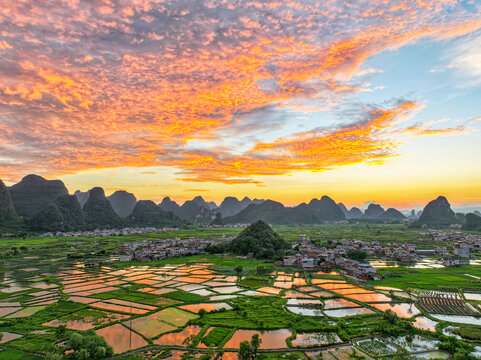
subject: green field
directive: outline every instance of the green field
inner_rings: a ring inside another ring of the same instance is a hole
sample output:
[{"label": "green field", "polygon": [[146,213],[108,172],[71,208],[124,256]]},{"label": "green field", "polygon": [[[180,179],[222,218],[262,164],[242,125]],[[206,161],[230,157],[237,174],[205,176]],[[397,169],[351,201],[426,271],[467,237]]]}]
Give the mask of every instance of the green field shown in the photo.
[{"label": "green field", "polygon": [[473,265],[465,265],[457,267],[434,269],[421,269],[401,268],[403,267],[381,269],[377,271],[384,276],[383,280],[369,282],[373,285],[380,286],[385,286],[403,289],[414,288],[436,290],[454,290],[477,291],[481,291],[481,281],[466,275],[467,274],[481,277],[481,266]]},{"label": "green field", "polygon": [[[226,278],[247,290],[273,285],[276,267],[273,262],[242,258],[232,256],[204,255],[174,258],[150,263],[123,263],[110,261],[110,256],[123,242],[178,237],[185,239],[194,237],[205,238],[231,236],[239,233],[242,229],[214,229],[190,228],[168,233],[125,236],[74,238],[49,238],[31,237],[24,239],[0,239],[0,278],[4,280],[1,288],[7,288],[13,279],[20,286],[26,286],[26,290],[10,293],[0,292],[0,302],[20,302],[22,309],[17,314],[25,317],[12,318],[4,317],[0,320],[0,331],[18,334],[24,336],[0,345],[0,359],[14,360],[18,359],[37,360],[40,354],[60,352],[55,343],[61,339],[68,339],[76,330],[65,330],[64,334],[58,335],[56,328],[41,325],[55,319],[66,321],[90,317],[97,330],[120,322],[128,335],[127,327],[133,327],[139,338],[150,344],[161,334],[179,332],[184,326],[197,325],[203,329],[196,339],[195,344],[213,345],[221,348],[237,329],[262,331],[267,330],[287,329],[293,333],[312,332],[336,333],[346,342],[355,337],[376,334],[384,334],[385,330],[425,333],[389,322],[379,310],[372,314],[339,319],[298,315],[286,309],[287,300],[283,295],[296,292],[283,289],[279,296],[246,296],[217,300],[179,289],[159,296],[146,291],[147,284],[130,279],[96,294],[87,295],[91,299],[105,300],[114,299],[155,306],[155,310],[110,322],[96,322],[108,312],[95,310],[87,304],[71,302],[63,291],[69,285],[55,275],[62,271],[81,271],[86,279],[104,273],[129,272],[131,266],[150,267],[146,273],[168,264],[189,268],[198,263],[209,263],[209,269],[221,278]],[[301,226],[275,226],[274,229],[290,242],[296,241],[300,234],[305,234],[316,243],[326,245],[329,241],[343,238],[370,241],[376,240],[382,243],[415,243],[420,248],[431,248],[439,243],[433,244],[431,239],[420,235],[418,229],[412,229],[403,224],[367,224],[363,223]],[[466,265],[454,268],[420,269],[402,267],[379,269],[384,278],[369,285],[409,289],[421,289],[474,292],[481,293],[481,266]],[[27,288],[32,283],[58,284],[55,294],[61,301],[41,308],[27,303],[34,300],[42,288]],[[181,304],[209,303],[214,301],[224,301],[231,306],[230,310],[195,315],[177,308]],[[459,325],[453,332],[481,345],[481,326]],[[299,273],[311,286],[310,279],[325,278],[346,279],[341,276]],[[295,352],[288,353],[262,354],[263,358],[295,358]],[[282,268],[277,270],[292,273],[300,270]],[[343,296],[325,291],[328,298]],[[431,337],[443,338],[439,333],[429,333]],[[396,297],[396,301],[403,302],[407,300]],[[234,270],[242,265],[242,272]],[[85,267],[74,267],[77,262]],[[213,285],[205,288],[215,291]],[[438,329],[447,323],[439,323]],[[173,275],[180,280],[182,275]],[[123,275],[115,275],[119,280]],[[480,303],[472,301],[473,306]]]},{"label": "green field", "polygon": [[216,347],[222,342],[231,331],[231,328],[217,327],[212,329],[209,333],[209,334],[202,338],[201,342],[207,346],[211,346],[212,345]]}]

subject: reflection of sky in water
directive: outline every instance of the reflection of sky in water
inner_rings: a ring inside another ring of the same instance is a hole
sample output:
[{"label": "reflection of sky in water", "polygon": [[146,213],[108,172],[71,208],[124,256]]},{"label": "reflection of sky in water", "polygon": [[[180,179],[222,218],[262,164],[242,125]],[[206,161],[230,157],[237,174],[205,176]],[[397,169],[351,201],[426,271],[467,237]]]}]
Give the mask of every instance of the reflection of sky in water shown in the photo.
[{"label": "reflection of sky in water", "polygon": [[433,331],[435,331],[435,326],[439,323],[428,318],[421,316],[416,318],[414,324],[413,322],[413,326],[419,329]]},{"label": "reflection of sky in water", "polygon": [[[437,259],[425,258],[421,258],[421,260],[414,263],[404,263],[396,261],[386,261],[374,260],[369,262],[373,267],[378,268],[386,268],[397,267],[402,266],[408,268],[424,269],[433,268],[445,268],[441,260]],[[476,259],[474,260],[466,260],[462,261],[463,264],[470,265],[481,265],[481,259]]]},{"label": "reflection of sky in water", "polygon": [[443,315],[438,314],[434,315],[431,315],[435,318],[440,320],[449,322],[466,324],[477,325],[481,325],[481,318],[476,318],[472,316],[465,316],[447,315]]},{"label": "reflection of sky in water", "polygon": [[468,300],[481,301],[481,294],[471,293],[464,293],[465,298]]}]

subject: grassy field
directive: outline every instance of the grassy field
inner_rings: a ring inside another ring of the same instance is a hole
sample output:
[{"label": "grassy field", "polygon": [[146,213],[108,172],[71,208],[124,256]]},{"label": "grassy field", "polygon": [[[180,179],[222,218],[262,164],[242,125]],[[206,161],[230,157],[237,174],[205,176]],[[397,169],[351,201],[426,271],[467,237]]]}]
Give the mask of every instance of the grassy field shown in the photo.
[{"label": "grassy field", "polygon": [[8,349],[9,350],[0,351],[0,359],[9,360],[40,360],[43,358],[42,357],[30,354],[28,354],[24,352],[16,350]]},{"label": "grassy field", "polygon": [[[61,268],[71,268],[75,261],[94,264],[93,271],[104,265],[120,268],[135,265],[143,266],[148,265],[211,263],[211,268],[223,275],[237,275],[235,268],[241,265],[244,278],[237,284],[252,289],[272,285],[272,271],[275,267],[274,263],[230,256],[202,255],[169,259],[150,263],[130,263],[110,262],[109,257],[123,242],[177,237],[184,238],[210,238],[235,235],[243,229],[213,229],[193,228],[167,233],[109,237],[65,238],[49,238],[31,237],[24,239],[0,239],[0,278],[7,277],[18,280],[36,278],[30,281],[61,283],[53,275]],[[297,315],[285,310],[286,300],[279,296],[265,297],[250,296],[227,300],[234,310],[209,313],[191,320],[193,324],[202,326],[205,332],[208,328],[213,328],[201,341],[205,344],[222,345],[235,329],[289,329],[294,332],[310,332],[315,331],[336,332],[345,340],[375,332],[382,317],[379,313],[335,320],[330,320]],[[53,329],[48,333],[31,335],[32,330],[46,330],[41,324],[54,319],[73,320],[85,316],[102,317],[103,311],[88,309],[88,305],[64,301],[60,301],[24,318],[0,320],[1,330],[25,335],[20,339],[0,347],[0,359],[40,359],[34,353],[55,351],[54,343],[57,339]],[[430,248],[434,245],[431,239],[420,235],[418,229],[411,229],[403,224],[328,224],[305,226],[275,226],[274,229],[290,242],[296,241],[300,234],[305,234],[318,244],[327,244],[328,240],[343,239],[377,240],[383,243],[415,243],[420,248]],[[465,265],[457,268],[417,269],[400,267],[379,269],[384,279],[370,284],[405,289],[409,288],[481,292],[481,284],[481,266]],[[158,296],[144,292],[136,291],[145,286],[129,282],[115,290],[90,296],[101,299],[117,299],[158,306],[164,308],[185,303],[206,303],[206,298],[195,294],[179,290]],[[35,299],[34,293],[42,289],[29,289],[17,293],[15,300],[23,302]],[[460,333],[480,342],[479,327],[461,327]],[[0,292],[0,300],[12,296],[7,293]],[[166,319],[174,322],[179,317],[177,313]],[[321,275],[310,275],[309,278],[319,278]],[[264,355],[270,359],[279,355]],[[30,307],[24,313],[37,309]],[[330,278],[339,278],[338,276],[321,276]],[[71,334],[72,330],[67,330],[67,335]],[[68,296],[62,295],[63,300]]]},{"label": "grassy field", "polygon": [[378,272],[384,276],[383,280],[369,282],[373,285],[382,286],[386,286],[403,289],[412,288],[439,290],[463,290],[467,291],[471,290],[476,291],[481,291],[481,281],[467,275],[481,277],[481,266],[471,265],[464,265],[459,267],[455,267],[435,269],[420,269],[404,268],[400,267],[394,268],[379,269]]},{"label": "grassy field", "polygon": [[326,224],[314,225],[292,226],[274,226],[274,229],[282,235],[286,240],[291,241],[297,240],[300,234],[305,234],[313,241],[319,244],[327,244],[328,240],[347,239],[356,239],[370,242],[373,241],[378,241],[382,244],[391,243],[402,243],[407,242],[416,244],[421,248],[429,246],[432,242],[430,238],[419,234],[420,229],[414,229],[405,224],[378,224],[360,223],[358,224]]},{"label": "grassy field", "polygon": [[207,335],[203,338],[202,338],[201,342],[207,346],[211,346],[212,345],[216,347],[220,344],[231,331],[231,328],[217,327],[211,330],[208,335]]}]

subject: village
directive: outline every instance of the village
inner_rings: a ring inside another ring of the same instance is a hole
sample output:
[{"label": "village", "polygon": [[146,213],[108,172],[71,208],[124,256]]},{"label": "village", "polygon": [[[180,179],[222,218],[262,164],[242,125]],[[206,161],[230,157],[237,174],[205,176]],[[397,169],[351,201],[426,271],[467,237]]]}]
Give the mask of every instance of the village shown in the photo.
[{"label": "village", "polygon": [[407,263],[415,263],[427,256],[437,256],[442,259],[442,263],[445,267],[457,266],[470,259],[470,251],[477,253],[481,251],[481,236],[455,231],[430,230],[429,232],[420,234],[431,236],[435,242],[448,241],[452,244],[450,248],[443,246],[436,246],[432,249],[418,249],[416,245],[410,244],[389,244],[383,247],[378,241],[368,242],[357,240],[348,240],[344,239],[332,241],[329,248],[325,247],[320,247],[310,241],[306,235],[301,235],[298,242],[292,244],[292,249],[297,249],[295,255],[287,256],[277,265],[289,267],[296,266],[304,270],[316,270],[320,269],[327,270],[335,268],[339,268],[342,274],[361,280],[378,280],[382,278],[371,264],[348,258],[350,251],[359,251],[365,253],[368,258],[379,258]]},{"label": "village", "polygon": [[87,231],[85,231],[55,232],[57,233],[47,232],[42,234],[41,237],[79,237],[92,236],[103,237],[114,236],[133,235],[147,233],[162,233],[174,231],[178,231],[180,228],[166,227],[162,228],[148,227],[126,227],[119,229],[98,229]]},{"label": "village", "polygon": [[[305,235],[300,235],[298,241],[291,244],[291,248],[281,261],[276,261],[276,265],[286,267],[296,267],[305,271],[339,269],[341,274],[361,280],[379,280],[383,277],[377,273],[376,268],[369,263],[360,261],[350,258],[350,253],[354,251],[365,253],[366,258],[398,261],[404,263],[415,263],[426,257],[437,257],[445,267],[457,266],[470,259],[470,252],[481,252],[481,236],[451,230],[447,232],[438,230],[431,230],[420,234],[431,236],[435,242],[452,243],[451,247],[435,245],[432,249],[419,249],[415,244],[388,244],[384,246],[378,241],[369,242],[353,239],[346,239],[334,240],[327,246],[319,246],[313,242]],[[204,239],[196,237],[188,239],[175,238],[137,241],[124,243],[118,250],[118,261],[130,261],[147,262],[182,256],[209,253],[209,247],[229,243],[235,237],[224,237],[209,239]],[[129,229],[126,231],[137,231],[140,229]]]},{"label": "village", "polygon": [[121,245],[119,249],[119,261],[134,261],[144,262],[189,255],[206,254],[209,246],[213,246],[228,243],[234,239],[234,237],[224,237],[208,240],[197,238],[193,238],[184,240],[177,237],[167,239],[149,240],[145,239],[138,242],[128,242]]}]

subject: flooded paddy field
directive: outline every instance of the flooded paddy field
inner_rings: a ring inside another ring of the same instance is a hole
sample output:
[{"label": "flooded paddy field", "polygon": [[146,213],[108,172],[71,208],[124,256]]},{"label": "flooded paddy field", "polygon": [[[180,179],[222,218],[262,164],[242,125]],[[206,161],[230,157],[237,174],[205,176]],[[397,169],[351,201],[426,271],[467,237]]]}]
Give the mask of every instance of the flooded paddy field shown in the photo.
[{"label": "flooded paddy field", "polygon": [[[83,333],[91,329],[111,346],[116,354],[135,356],[128,351],[139,350],[136,354],[158,353],[172,347],[166,359],[179,359],[191,350],[198,359],[211,347],[216,350],[228,349],[221,358],[228,360],[235,359],[241,342],[250,340],[255,333],[261,338],[260,351],[276,351],[283,356],[299,352],[304,358],[322,354],[323,359],[349,359],[356,354],[362,354],[366,359],[389,356],[401,347],[417,357],[446,354],[438,351],[439,340],[428,338],[426,334],[436,337],[436,325],[442,320],[459,325],[475,323],[477,319],[442,318],[434,314],[422,314],[416,306],[416,296],[408,290],[395,287],[358,283],[335,272],[304,273],[297,269],[257,268],[259,262],[237,274],[234,268],[238,259],[217,259],[211,256],[190,261],[186,258],[169,264],[137,265],[121,268],[116,264],[107,263],[91,267],[86,262],[47,261],[31,264],[23,268],[20,262],[4,269],[0,274],[0,359],[5,351],[36,351],[42,354],[57,351],[58,333],[65,331],[62,339],[68,339],[74,332]],[[386,327],[400,326],[410,318],[414,324],[411,331],[415,337],[410,343],[403,337],[387,340],[382,337],[367,341],[357,341],[359,337],[382,333]],[[477,297],[475,292],[466,292],[464,296],[476,306]],[[393,325],[385,314],[389,311],[397,316]],[[406,298],[396,295],[405,292]]]}]

